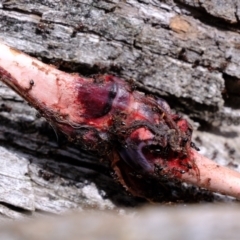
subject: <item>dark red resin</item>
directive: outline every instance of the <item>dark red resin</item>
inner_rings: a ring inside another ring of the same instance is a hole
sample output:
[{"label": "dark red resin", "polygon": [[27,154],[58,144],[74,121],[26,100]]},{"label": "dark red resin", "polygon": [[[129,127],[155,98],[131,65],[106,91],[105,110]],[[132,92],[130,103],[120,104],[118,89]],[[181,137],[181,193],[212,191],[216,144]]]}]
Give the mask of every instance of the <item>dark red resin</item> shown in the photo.
[{"label": "dark red resin", "polygon": [[[157,193],[151,187],[153,182],[161,182],[164,186],[164,182],[180,179],[182,175],[192,169],[197,171],[196,167],[190,153],[192,128],[187,121],[175,114],[172,114],[169,105],[162,99],[157,99],[132,90],[131,85],[116,77],[107,75],[105,76],[97,76],[90,81],[82,82],[80,85],[76,84],[78,95],[78,100],[83,109],[81,116],[84,120],[79,123],[73,123],[78,127],[73,127],[73,124],[67,126],[59,123],[60,128],[70,136],[72,140],[83,145],[86,149],[95,150],[99,154],[108,158],[115,173],[116,178],[134,195],[153,199]],[[161,191],[167,194],[165,187],[157,191]]]}]

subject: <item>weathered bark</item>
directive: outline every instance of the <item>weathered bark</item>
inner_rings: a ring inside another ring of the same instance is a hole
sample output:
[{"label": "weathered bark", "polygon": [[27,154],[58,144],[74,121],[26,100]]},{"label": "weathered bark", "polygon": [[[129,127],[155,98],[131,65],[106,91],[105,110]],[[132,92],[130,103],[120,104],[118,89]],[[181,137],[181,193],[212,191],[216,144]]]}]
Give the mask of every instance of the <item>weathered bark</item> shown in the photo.
[{"label": "weathered bark", "polygon": [[[134,79],[140,90],[162,96],[168,100],[173,108],[186,114],[194,120],[217,125],[228,123],[240,124],[239,97],[238,93],[240,89],[239,52],[239,5],[236,0],[220,5],[214,0],[203,3],[199,1],[158,1],[154,0],[142,1],[133,0],[71,1],[6,1],[0,0],[0,39],[5,43],[69,72],[77,72],[83,76],[98,73],[111,73],[126,79]],[[60,212],[70,208],[81,208],[89,206],[111,209],[122,204],[126,206],[134,206],[139,202],[130,196],[111,178],[110,170],[95,157],[69,144],[60,135],[58,141],[53,129],[42,119],[38,118],[34,109],[30,108],[24,101],[2,84],[0,90],[0,145],[1,164],[0,171],[0,202],[4,203],[0,208],[2,214],[15,218],[22,215],[11,205],[30,212],[37,211]],[[226,157],[239,157],[238,153],[233,152],[232,144],[237,144],[236,138],[238,134],[236,128],[227,131],[223,126],[218,133],[235,139],[226,140],[222,137],[198,133],[197,142],[210,155],[215,155],[220,162]],[[200,142],[200,137],[204,139],[209,145]]]}]

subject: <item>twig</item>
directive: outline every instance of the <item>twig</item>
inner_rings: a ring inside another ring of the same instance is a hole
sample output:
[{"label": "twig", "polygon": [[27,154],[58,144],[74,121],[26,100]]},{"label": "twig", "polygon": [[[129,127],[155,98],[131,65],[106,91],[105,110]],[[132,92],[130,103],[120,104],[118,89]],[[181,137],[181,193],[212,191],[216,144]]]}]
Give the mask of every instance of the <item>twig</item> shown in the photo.
[{"label": "twig", "polygon": [[175,179],[193,184],[220,193],[233,196],[240,199],[240,173],[218,165],[213,161],[201,155],[191,147],[191,126],[183,119],[176,115],[172,114],[169,107],[165,101],[146,96],[133,90],[132,86],[118,78],[106,75],[89,79],[85,79],[76,74],[67,74],[7,46],[0,43],[0,79],[17,92],[33,106],[48,120],[68,136],[70,140],[83,144],[86,149],[96,150],[101,154],[108,157],[119,181],[133,194],[139,196],[146,196],[140,180],[150,176],[156,178],[160,181],[166,178],[170,181]]}]

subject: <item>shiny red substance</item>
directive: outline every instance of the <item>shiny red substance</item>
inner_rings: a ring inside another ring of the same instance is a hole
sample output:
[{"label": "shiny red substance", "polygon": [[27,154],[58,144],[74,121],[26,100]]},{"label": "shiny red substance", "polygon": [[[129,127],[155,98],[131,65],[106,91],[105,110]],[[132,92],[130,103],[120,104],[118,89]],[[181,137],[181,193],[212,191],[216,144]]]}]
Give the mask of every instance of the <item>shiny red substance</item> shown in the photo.
[{"label": "shiny red substance", "polygon": [[[30,103],[49,121],[68,136],[71,141],[80,144],[88,150],[93,150],[106,159],[108,159],[117,179],[134,195],[152,199],[160,194],[167,195],[166,187],[168,182],[181,180],[182,175],[191,170],[197,171],[190,149],[192,129],[188,122],[177,115],[172,113],[169,106],[163,99],[150,97],[134,90],[133,86],[121,79],[110,75],[98,75],[92,78],[86,79],[75,74],[71,75],[57,70],[6,46],[0,44],[0,47],[5,54],[1,56],[0,74],[1,80],[5,82],[21,95]],[[155,192],[153,182],[158,182],[161,186]]]},{"label": "shiny red substance", "polygon": [[20,95],[34,107],[54,126],[67,135],[70,140],[90,150],[96,151],[98,155],[105,159],[110,163],[113,175],[132,195],[144,197],[152,201],[166,200],[179,200],[182,194],[188,193],[188,189],[181,182],[189,183],[213,191],[232,196],[240,199],[240,173],[219,165],[198,153],[196,147],[191,141],[192,129],[188,122],[172,112],[167,103],[163,99],[147,96],[132,89],[136,88],[131,84],[110,75],[100,75],[88,79],[75,74],[68,74],[1,43],[0,44],[0,79]]},{"label": "shiny red substance", "polygon": [[148,182],[157,181],[163,182],[175,179],[180,179],[181,175],[192,169],[198,171],[190,154],[192,129],[188,122],[175,114],[172,114],[169,105],[163,100],[154,98],[132,90],[131,86],[124,81],[114,76],[107,75],[105,76],[98,76],[80,84],[76,84],[77,96],[77,100],[81,108],[81,114],[82,120],[76,128],[67,123],[58,125],[62,131],[71,136],[71,140],[81,144],[87,149],[97,151],[99,154],[108,158],[118,180],[134,195],[144,197],[151,199],[154,193],[149,193],[149,189]]}]

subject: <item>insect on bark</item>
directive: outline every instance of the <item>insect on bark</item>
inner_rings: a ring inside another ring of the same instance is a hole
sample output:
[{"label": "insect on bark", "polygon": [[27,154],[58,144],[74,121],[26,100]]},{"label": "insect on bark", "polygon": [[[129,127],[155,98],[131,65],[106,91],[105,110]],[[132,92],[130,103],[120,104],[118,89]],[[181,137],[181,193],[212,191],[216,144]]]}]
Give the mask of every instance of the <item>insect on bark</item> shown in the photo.
[{"label": "insect on bark", "polygon": [[[160,194],[168,194],[165,185],[169,182],[188,182],[207,189],[240,198],[240,174],[227,168],[220,166],[198,153],[195,146],[191,141],[192,127],[186,120],[172,112],[168,104],[163,99],[147,96],[133,89],[129,83],[117,77],[110,75],[97,75],[91,78],[84,78],[76,74],[68,74],[29,56],[0,43],[0,79],[24,98],[34,107],[53,125],[68,136],[69,140],[82,145],[86,149],[93,150],[108,159],[118,181],[131,193],[136,196],[144,197],[151,200],[155,199]],[[160,182],[162,187],[158,190],[151,188],[151,182]]]}]

